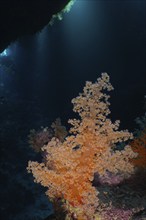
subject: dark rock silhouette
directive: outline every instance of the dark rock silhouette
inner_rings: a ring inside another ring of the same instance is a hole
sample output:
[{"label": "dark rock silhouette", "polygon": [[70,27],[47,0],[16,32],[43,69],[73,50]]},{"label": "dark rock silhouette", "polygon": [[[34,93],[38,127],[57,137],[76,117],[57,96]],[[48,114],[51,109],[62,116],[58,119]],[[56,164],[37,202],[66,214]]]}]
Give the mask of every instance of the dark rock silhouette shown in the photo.
[{"label": "dark rock silhouette", "polygon": [[30,0],[32,1],[26,0],[1,0],[0,5],[0,52],[1,52],[12,42],[24,35],[30,35],[35,33],[40,30],[49,23],[53,14],[55,14],[61,11],[70,0]]}]

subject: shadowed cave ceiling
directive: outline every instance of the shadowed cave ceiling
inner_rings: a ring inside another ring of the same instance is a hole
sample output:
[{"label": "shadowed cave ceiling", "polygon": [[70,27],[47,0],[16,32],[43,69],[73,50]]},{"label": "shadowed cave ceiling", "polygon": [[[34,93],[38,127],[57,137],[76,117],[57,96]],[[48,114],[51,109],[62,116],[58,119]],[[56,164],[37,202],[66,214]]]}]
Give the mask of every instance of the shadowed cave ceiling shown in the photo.
[{"label": "shadowed cave ceiling", "polygon": [[52,15],[56,14],[62,10],[70,1],[71,0],[1,0],[0,3],[0,52],[1,52],[12,42],[16,40],[22,36],[29,35],[33,34],[41,30],[45,26],[48,24],[52,17]]}]

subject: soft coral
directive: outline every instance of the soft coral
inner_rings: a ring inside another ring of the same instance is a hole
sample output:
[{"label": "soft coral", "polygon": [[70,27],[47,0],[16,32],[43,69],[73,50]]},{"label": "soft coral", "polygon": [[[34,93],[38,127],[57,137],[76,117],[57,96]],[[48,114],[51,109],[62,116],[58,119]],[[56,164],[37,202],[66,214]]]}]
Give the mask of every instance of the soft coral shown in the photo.
[{"label": "soft coral", "polygon": [[104,73],[95,83],[87,82],[81,94],[72,100],[74,106],[73,110],[79,114],[80,119],[73,119],[68,121],[73,125],[69,132],[70,133],[63,142],[54,137],[47,145],[42,148],[46,153],[46,163],[29,162],[28,170],[33,173],[36,182],[40,182],[43,186],[48,187],[47,194],[52,201],[55,202],[57,198],[62,200],[63,206],[67,211],[67,215],[68,219],[78,219],[84,220],[88,219],[92,220],[97,214],[96,212],[99,205],[98,193],[97,189],[93,186],[92,182],[94,178],[94,174],[97,173],[101,176],[105,175],[107,171],[117,174],[120,173],[123,177],[127,177],[134,171],[133,166],[128,159],[137,156],[132,150],[130,146],[126,146],[123,151],[113,150],[117,142],[125,141],[132,137],[132,134],[127,131],[118,131],[119,125],[119,121],[112,123],[108,116],[110,112],[109,107],[110,103],[108,102],[109,97],[105,92],[114,89],[110,83],[108,74]]}]

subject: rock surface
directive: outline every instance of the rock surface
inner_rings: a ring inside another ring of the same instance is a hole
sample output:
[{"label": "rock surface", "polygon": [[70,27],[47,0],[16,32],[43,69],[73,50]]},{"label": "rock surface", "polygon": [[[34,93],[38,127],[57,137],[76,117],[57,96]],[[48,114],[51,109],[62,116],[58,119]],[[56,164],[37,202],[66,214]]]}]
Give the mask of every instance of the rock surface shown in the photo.
[{"label": "rock surface", "polygon": [[44,26],[48,24],[51,19],[52,15],[57,13],[61,11],[70,0],[30,0],[1,0],[0,3],[0,52],[1,52],[12,42],[25,35],[30,35],[41,30]]}]

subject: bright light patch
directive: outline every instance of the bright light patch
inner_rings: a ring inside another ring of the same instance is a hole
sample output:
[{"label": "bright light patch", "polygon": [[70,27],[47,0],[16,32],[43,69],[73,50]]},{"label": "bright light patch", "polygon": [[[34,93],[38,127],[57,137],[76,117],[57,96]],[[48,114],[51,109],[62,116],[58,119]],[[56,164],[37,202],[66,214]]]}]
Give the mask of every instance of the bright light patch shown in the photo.
[{"label": "bright light patch", "polygon": [[63,14],[65,13],[69,13],[76,0],[70,0],[70,1],[61,12],[58,13],[53,15],[51,21],[49,23],[51,26],[53,24],[55,19],[57,18],[58,20],[62,20],[63,18]]},{"label": "bright light patch", "polygon": [[76,0],[71,0],[66,6],[63,10],[63,13],[67,12],[68,13],[71,9],[71,8],[73,5],[75,1]]},{"label": "bright light patch", "polygon": [[7,56],[8,54],[8,52],[6,48],[1,54],[0,52],[0,56]]}]

